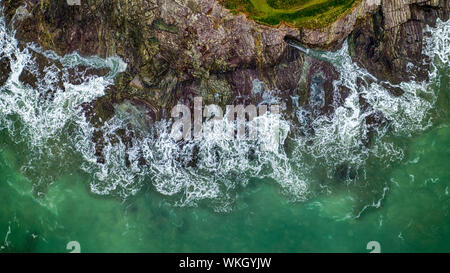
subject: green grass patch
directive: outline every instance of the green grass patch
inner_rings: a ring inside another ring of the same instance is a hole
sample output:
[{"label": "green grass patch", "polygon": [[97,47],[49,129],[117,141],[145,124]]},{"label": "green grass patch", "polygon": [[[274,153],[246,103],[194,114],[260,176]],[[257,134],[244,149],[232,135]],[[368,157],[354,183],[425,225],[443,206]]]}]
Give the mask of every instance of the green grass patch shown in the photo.
[{"label": "green grass patch", "polygon": [[270,25],[278,25],[283,22],[290,24],[299,28],[303,27],[314,28],[318,28],[326,26],[332,23],[352,8],[359,0],[219,0],[223,5],[235,13],[244,13],[257,22]]},{"label": "green grass patch", "polygon": [[313,0],[267,0],[267,4],[271,7],[275,9],[294,9],[305,5],[311,2],[316,2]]}]

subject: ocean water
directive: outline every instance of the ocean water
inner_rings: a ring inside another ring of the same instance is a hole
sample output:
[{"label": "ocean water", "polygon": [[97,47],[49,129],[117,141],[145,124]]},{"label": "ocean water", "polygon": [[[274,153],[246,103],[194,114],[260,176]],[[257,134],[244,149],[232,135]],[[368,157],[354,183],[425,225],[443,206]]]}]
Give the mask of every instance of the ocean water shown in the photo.
[{"label": "ocean water", "polygon": [[[115,116],[95,128],[80,106],[103,96],[114,83],[114,78],[127,67],[119,57],[101,58],[75,55],[59,56],[31,44],[19,46],[13,31],[1,19],[0,24],[0,57],[9,60],[12,70],[5,84],[0,87],[0,252],[70,252],[72,242],[78,242],[82,252],[358,252],[369,252],[366,245],[372,241],[378,242],[382,252],[450,252],[449,181],[450,152],[449,93],[450,22],[438,22],[435,28],[427,28],[424,52],[431,59],[430,82],[416,82],[413,78],[396,86],[405,92],[401,97],[393,97],[374,77],[351,61],[346,44],[336,52],[306,52],[310,55],[332,62],[341,75],[334,85],[347,87],[349,94],[342,105],[337,104],[334,115],[315,118],[308,126],[314,127],[314,134],[304,133],[308,113],[299,106],[296,110],[299,127],[279,116],[269,114],[261,118],[267,121],[279,119],[280,134],[279,143],[267,143],[264,138],[253,141],[231,141],[214,134],[200,141],[194,140],[181,146],[170,139],[170,122],[160,121],[150,126],[138,108],[126,103],[115,106]],[[364,120],[369,116],[381,112],[387,121],[377,129],[368,147],[363,141],[369,130]],[[104,133],[103,162],[96,159],[93,138],[99,129]],[[254,92],[262,92],[267,101],[283,105],[281,99],[255,81]],[[25,69],[38,78],[34,87],[23,82],[19,77]],[[108,68],[110,72],[103,77],[82,72],[86,68]],[[38,55],[52,61],[42,70],[38,69]],[[361,111],[360,103],[361,96],[373,106]],[[123,142],[119,135],[130,136],[131,144]],[[195,167],[187,164],[194,156],[197,151]],[[257,149],[261,145],[272,145],[271,149]],[[72,77],[79,79],[75,83],[67,81]],[[139,164],[141,157],[148,164]],[[220,125],[226,120],[214,120]],[[61,79],[64,86],[56,84]]]}]

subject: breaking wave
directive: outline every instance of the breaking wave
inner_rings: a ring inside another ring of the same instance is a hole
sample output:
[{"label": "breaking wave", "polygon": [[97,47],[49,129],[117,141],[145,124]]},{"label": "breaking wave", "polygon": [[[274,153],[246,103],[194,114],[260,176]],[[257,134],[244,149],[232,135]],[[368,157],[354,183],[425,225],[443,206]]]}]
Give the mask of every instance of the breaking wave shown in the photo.
[{"label": "breaking wave", "polygon": [[[257,118],[263,121],[279,120],[280,132],[279,143],[273,144],[273,149],[265,150],[259,149],[267,138],[261,138],[251,141],[228,140],[212,133],[205,139],[187,141],[181,145],[173,140],[170,134],[171,121],[142,121],[153,124],[147,129],[138,116],[139,109],[129,103],[114,106],[116,115],[97,128],[86,117],[82,105],[103,96],[108,88],[113,85],[115,76],[126,69],[126,64],[118,57],[103,59],[95,57],[83,57],[75,53],[61,57],[50,51],[45,52],[33,44],[19,46],[12,30],[8,29],[3,18],[0,22],[0,58],[7,59],[10,64],[11,72],[7,80],[0,88],[0,128],[7,130],[16,143],[25,144],[35,157],[27,166],[31,168],[38,164],[35,155],[58,158],[62,162],[68,149],[81,157],[81,169],[92,176],[89,183],[92,192],[101,195],[112,195],[124,198],[134,195],[145,185],[151,185],[157,192],[174,198],[176,206],[193,206],[206,199],[216,211],[230,211],[240,189],[247,186],[253,178],[268,178],[277,183],[288,198],[295,201],[303,201],[310,197],[314,183],[319,183],[312,173],[319,166],[329,180],[335,179],[336,170],[342,166],[347,171],[355,174],[344,176],[343,180],[354,180],[364,177],[366,161],[371,157],[376,157],[384,163],[390,164],[403,158],[403,150],[390,140],[388,136],[409,136],[426,129],[433,123],[429,113],[437,97],[430,86],[439,82],[435,66],[448,67],[450,27],[449,22],[438,21],[437,27],[425,29],[431,34],[425,41],[424,54],[441,61],[433,63],[429,83],[410,81],[394,86],[403,90],[403,96],[395,97],[387,90],[369,73],[351,61],[346,43],[338,52],[323,52],[321,57],[333,63],[340,74],[339,79],[334,82],[335,89],[342,85],[350,91],[343,104],[337,107],[333,115],[316,117],[310,125],[314,130],[314,134],[297,134],[296,130],[302,130],[280,116],[270,113]],[[366,118],[380,113],[388,121],[386,125],[379,127],[370,146],[363,142],[369,130]],[[99,130],[103,134],[102,161],[98,158],[93,137]],[[109,74],[102,76],[82,72],[87,68],[109,68]],[[20,76],[25,69],[37,79],[34,86],[20,80]],[[361,96],[372,106],[368,110],[361,110]],[[305,111],[297,105],[297,117],[301,122]],[[42,70],[42,61],[35,56],[43,56],[49,61]],[[225,123],[225,120],[209,120],[207,123]],[[294,144],[288,153],[286,146],[287,141]],[[70,83],[69,78],[78,78],[78,83]],[[272,101],[280,100],[269,96]],[[129,141],[123,141],[124,135]]]}]

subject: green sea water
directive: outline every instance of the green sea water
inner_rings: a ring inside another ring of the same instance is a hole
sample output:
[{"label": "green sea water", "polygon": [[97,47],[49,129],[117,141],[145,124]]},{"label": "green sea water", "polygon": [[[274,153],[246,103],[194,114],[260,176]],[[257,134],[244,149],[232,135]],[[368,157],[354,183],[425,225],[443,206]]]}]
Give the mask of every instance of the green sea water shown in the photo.
[{"label": "green sea water", "polygon": [[[448,23],[441,23],[435,30],[431,47],[436,58],[431,83],[424,88],[421,83],[405,84],[400,87],[409,92],[401,99],[394,100],[375,84],[371,85],[369,100],[391,120],[391,126],[381,133],[369,150],[355,141],[359,137],[360,117],[351,99],[333,121],[316,123],[316,135],[309,140],[324,143],[293,155],[303,159],[283,161],[285,153],[272,157],[262,153],[261,164],[271,163],[270,175],[259,175],[257,166],[248,166],[236,159],[223,159],[220,166],[236,168],[236,174],[215,169],[216,175],[200,170],[174,168],[150,152],[147,158],[154,159],[155,169],[142,170],[122,163],[123,152],[120,145],[111,144],[105,165],[91,160],[89,131],[92,127],[86,126],[73,105],[102,95],[103,89],[123,68],[117,59],[84,58],[74,55],[61,58],[47,52],[45,56],[59,60],[65,65],[80,64],[109,67],[113,72],[105,78],[86,79],[86,86],[67,86],[64,92],[57,93],[53,101],[39,101],[39,92],[21,85],[14,76],[31,63],[30,54],[13,46],[15,40],[3,30],[0,46],[2,53],[13,55],[13,72],[0,97],[0,252],[70,252],[69,242],[78,241],[82,252],[369,252],[368,242],[379,242],[381,252],[450,252],[449,188],[450,184],[450,140]],[[325,54],[347,73],[341,80],[350,86],[356,80],[351,77],[365,77],[367,73],[351,65],[342,52]],[[359,176],[344,181],[332,178],[325,172],[345,161],[361,171]],[[198,190],[194,185],[184,186],[192,176],[197,184],[206,186]],[[215,188],[217,177],[228,189]],[[165,146],[168,142],[160,141],[154,145]],[[136,142],[145,152],[148,146]],[[315,160],[303,154],[319,155]],[[122,124],[114,123],[106,130]],[[306,143],[296,139],[300,147]]]},{"label": "green sea water", "polygon": [[8,149],[2,148],[0,170],[2,180],[0,187],[0,196],[2,204],[0,208],[0,230],[4,236],[3,245],[8,252],[70,252],[65,248],[69,241],[79,241],[82,252],[202,252],[206,251],[237,252],[369,252],[366,248],[368,241],[379,241],[382,252],[450,252],[450,236],[449,197],[450,175],[448,169],[450,162],[450,128],[447,124],[432,129],[421,136],[404,140],[408,145],[408,158],[388,174],[375,172],[371,178],[393,181],[392,187],[379,208],[371,210],[358,219],[345,219],[345,215],[351,210],[352,202],[347,191],[295,204],[288,202],[278,193],[278,189],[265,181],[253,181],[239,199],[235,210],[229,214],[222,215],[205,208],[175,208],[166,203],[165,198],[150,190],[141,193],[136,197],[125,203],[114,200],[99,198],[89,193],[82,174],[66,174],[51,185],[46,196],[38,201],[33,197],[29,181],[16,170],[13,163],[19,155]]}]

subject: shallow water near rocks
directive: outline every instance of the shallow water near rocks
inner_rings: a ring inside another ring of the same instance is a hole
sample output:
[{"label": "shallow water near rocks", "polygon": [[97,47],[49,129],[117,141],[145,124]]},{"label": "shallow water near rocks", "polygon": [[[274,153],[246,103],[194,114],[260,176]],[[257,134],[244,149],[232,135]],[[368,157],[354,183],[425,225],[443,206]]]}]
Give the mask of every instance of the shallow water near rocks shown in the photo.
[{"label": "shallow water near rocks", "polygon": [[[336,252],[369,252],[366,245],[371,241],[380,242],[382,252],[448,252],[450,248],[449,188],[450,184],[449,71],[449,22],[438,22],[437,27],[427,29],[431,34],[424,52],[433,59],[430,83],[406,82],[399,86],[405,93],[401,98],[394,98],[376,82],[357,87],[357,78],[369,80],[372,76],[352,62],[347,53],[346,43],[338,52],[310,52],[314,56],[331,61],[342,75],[337,82],[349,88],[350,94],[332,117],[320,117],[313,121],[314,135],[288,137],[286,132],[293,129],[288,121],[281,119],[282,142],[289,141],[292,146],[289,154],[281,144],[275,151],[256,152],[252,160],[246,155],[259,144],[230,142],[214,137],[200,143],[190,143],[183,151],[167,137],[167,123],[154,123],[160,137],[154,139],[139,130],[139,121],[129,122],[136,114],[126,117],[125,105],[116,106],[116,115],[100,127],[106,134],[105,163],[99,163],[95,157],[92,136],[95,129],[87,120],[79,106],[104,95],[116,75],[125,70],[126,64],[116,56],[107,59],[81,57],[77,54],[60,57],[51,52],[42,52],[35,44],[19,49],[13,33],[1,20],[0,55],[10,60],[12,72],[0,92],[0,252],[70,252],[66,247],[71,240],[79,242],[82,252]],[[378,130],[369,148],[360,141],[367,129],[363,120],[370,112],[360,111],[358,95],[363,95],[376,111],[381,111],[390,124]],[[112,72],[102,77],[77,74],[82,84],[65,84],[64,88],[52,85],[57,77],[68,77],[70,68],[80,65],[97,68],[107,68]],[[22,83],[18,77],[25,68],[37,74],[35,53],[59,63],[48,67],[41,73],[36,88]],[[142,136],[135,138],[131,150],[122,142],[113,141],[116,130],[125,128]],[[196,168],[187,168],[174,158],[192,156],[193,145],[199,145],[199,159]],[[52,100],[41,96],[50,88],[55,90]],[[136,163],[141,155],[151,164],[143,166]],[[257,90],[271,100],[278,101],[266,90]],[[299,122],[305,117],[303,109],[297,108]],[[124,164],[127,155],[132,164]],[[208,156],[217,152],[219,157]]]}]

